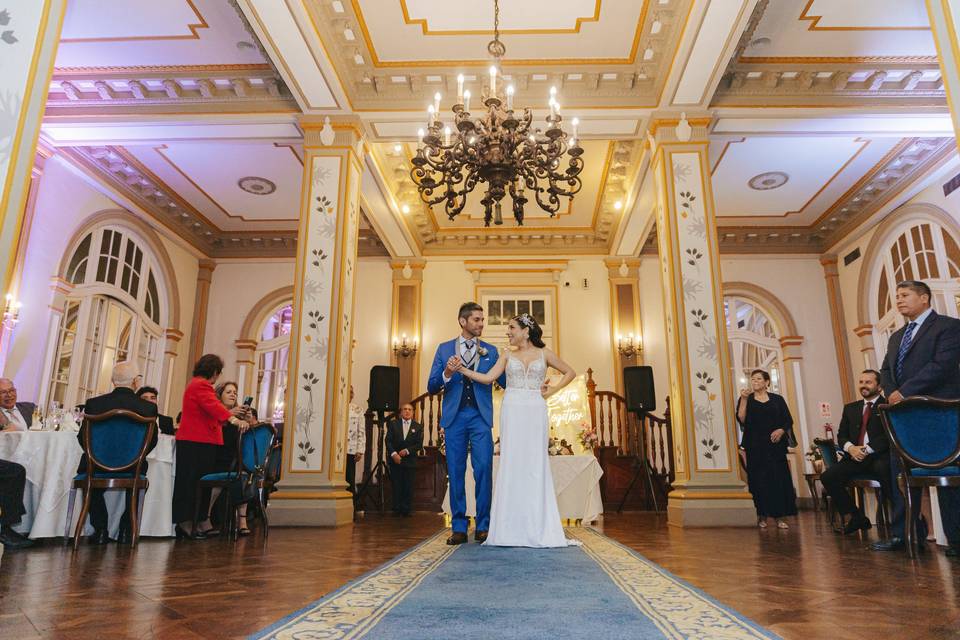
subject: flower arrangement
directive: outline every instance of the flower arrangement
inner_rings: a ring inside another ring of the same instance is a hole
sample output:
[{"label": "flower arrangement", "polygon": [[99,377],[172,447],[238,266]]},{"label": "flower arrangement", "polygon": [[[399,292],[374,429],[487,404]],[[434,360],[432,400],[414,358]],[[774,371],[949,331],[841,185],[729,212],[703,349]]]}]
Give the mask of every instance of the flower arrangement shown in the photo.
[{"label": "flower arrangement", "polygon": [[599,446],[599,438],[595,428],[586,426],[586,423],[582,423],[582,430],[578,433],[578,438],[581,444],[585,449],[592,450]]},{"label": "flower arrangement", "polygon": [[815,443],[811,443],[808,449],[804,455],[807,460],[813,462],[822,461],[822,453],[819,447]]}]

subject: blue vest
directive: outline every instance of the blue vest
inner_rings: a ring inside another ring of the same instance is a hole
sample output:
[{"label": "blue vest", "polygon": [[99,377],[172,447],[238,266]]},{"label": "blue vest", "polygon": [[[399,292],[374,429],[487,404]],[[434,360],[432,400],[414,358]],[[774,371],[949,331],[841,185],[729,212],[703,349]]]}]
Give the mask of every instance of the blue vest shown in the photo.
[{"label": "blue vest", "polygon": [[462,385],[462,392],[459,405],[459,410],[469,406],[478,409],[473,381],[463,376]]}]

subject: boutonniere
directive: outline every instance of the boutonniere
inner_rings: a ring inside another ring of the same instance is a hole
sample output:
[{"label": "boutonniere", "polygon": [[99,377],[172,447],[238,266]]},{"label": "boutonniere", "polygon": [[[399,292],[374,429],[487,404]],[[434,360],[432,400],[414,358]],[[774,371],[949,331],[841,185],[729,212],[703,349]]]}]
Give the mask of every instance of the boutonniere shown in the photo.
[{"label": "boutonniere", "polygon": [[482,357],[486,357],[488,354],[488,350],[484,347],[482,345],[478,346],[478,354]]}]

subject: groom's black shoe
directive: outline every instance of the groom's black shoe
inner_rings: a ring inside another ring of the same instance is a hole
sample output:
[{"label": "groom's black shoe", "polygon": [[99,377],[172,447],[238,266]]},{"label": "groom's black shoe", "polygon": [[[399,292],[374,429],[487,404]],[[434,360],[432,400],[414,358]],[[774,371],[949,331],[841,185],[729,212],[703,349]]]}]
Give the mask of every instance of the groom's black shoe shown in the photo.
[{"label": "groom's black shoe", "polygon": [[486,541],[488,536],[488,531],[475,531],[475,542],[482,543]]},{"label": "groom's black shoe", "polygon": [[468,542],[468,538],[466,533],[455,532],[447,539],[446,544],[451,546],[463,544]]}]

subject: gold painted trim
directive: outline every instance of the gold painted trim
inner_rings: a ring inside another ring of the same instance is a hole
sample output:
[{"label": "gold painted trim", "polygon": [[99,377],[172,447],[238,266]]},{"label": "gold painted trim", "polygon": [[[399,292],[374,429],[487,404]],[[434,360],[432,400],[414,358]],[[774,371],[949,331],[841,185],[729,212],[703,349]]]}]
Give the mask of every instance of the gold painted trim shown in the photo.
[{"label": "gold painted trim", "polygon": [[744,64],[862,64],[869,65],[873,64],[934,65],[938,64],[938,58],[934,56],[839,56],[835,57],[825,56],[741,56],[736,62]]},{"label": "gold painted trim", "polygon": [[[932,32],[938,56],[938,63],[941,69],[941,75],[948,104],[955,130],[955,137],[959,135],[958,127],[960,127],[960,115],[957,111],[958,106],[953,102],[953,97],[960,91],[960,87],[952,87],[949,76],[944,69],[946,62],[943,55],[944,49],[937,34],[937,30],[933,28]],[[947,0],[941,0],[941,10],[943,14],[943,18],[948,37],[954,65],[960,65],[960,48],[951,10]],[[926,0],[927,12],[932,19],[933,7],[931,3],[935,0]],[[957,144],[960,149],[960,138],[957,138]],[[954,76],[960,79],[960,75],[955,72]]]},{"label": "gold painted trim", "polygon": [[[297,145],[285,143],[281,143],[273,142],[274,146],[280,148],[288,148],[302,168],[304,165],[304,160],[301,154],[297,153],[296,146]],[[302,147],[302,143],[300,146]]]},{"label": "gold painted trim", "polygon": [[301,492],[281,490],[271,494],[271,499],[284,500],[343,500],[352,499],[354,495],[347,491],[338,491],[334,490],[328,491],[309,491]]},{"label": "gold painted trim", "polygon": [[186,27],[192,35],[148,36],[101,37],[97,38],[77,38],[61,39],[60,43],[88,43],[101,42],[160,41],[183,40],[199,40],[200,36],[198,32],[199,29],[210,29],[209,25],[194,4],[193,0],[184,0],[194,13],[200,23],[188,23]]},{"label": "gold painted trim", "polygon": [[[177,172],[224,214],[228,219],[238,219],[244,222],[274,222],[278,223],[291,222],[297,222],[300,218],[285,219],[287,218],[267,220],[252,218],[248,218],[242,215],[234,215],[230,213],[212,196],[198,184],[171,159],[163,151],[169,148],[165,143],[152,148],[173,170]],[[280,145],[274,143],[275,147],[291,145]],[[294,156],[299,160],[294,151]],[[303,166],[302,160],[300,163]]]},{"label": "gold painted trim", "polygon": [[[452,35],[456,36],[471,35],[494,35],[494,31],[485,29],[477,30],[430,30],[427,19],[412,19],[409,14],[406,0],[400,0],[401,10],[405,24],[413,26],[420,25],[423,35],[432,36],[447,36]],[[601,8],[601,0],[595,0],[594,16],[576,17],[575,27],[568,29],[501,29],[500,34],[523,35],[536,35],[559,34],[580,33],[581,27],[584,22],[598,22]]]},{"label": "gold painted trim", "polygon": [[[512,66],[530,65],[539,66],[572,65],[582,66],[622,64],[631,65],[635,62],[649,7],[650,0],[645,0],[640,14],[631,49],[627,58],[547,59],[513,59],[501,61],[503,67]],[[350,0],[352,5],[373,66],[377,68],[405,67],[418,68],[448,66],[485,67],[490,63],[486,58],[475,60],[392,61],[388,62],[382,61],[378,56],[361,9],[357,0]],[[318,29],[317,36],[322,41],[320,34]]]},{"label": "gold painted trim", "polygon": [[168,75],[186,73],[209,73],[247,71],[271,71],[270,65],[266,63],[252,63],[248,64],[210,64],[188,65],[151,65],[91,67],[54,67],[55,77],[66,76],[102,76],[106,75],[155,74]]},{"label": "gold painted trim", "polygon": [[[44,41],[47,35],[47,29],[54,0],[46,0],[38,26],[38,33],[26,81],[26,85],[15,132],[9,148],[9,163],[0,194],[0,234],[6,225],[8,210],[13,180],[18,168],[17,160],[21,150],[26,120],[30,110],[35,83],[39,78],[38,68],[44,49]],[[22,187],[22,193],[14,213],[16,219],[11,234],[11,251],[8,257],[2,284],[4,292],[9,291],[17,261],[17,243],[22,233],[25,214],[24,207],[29,195],[29,182],[33,171],[26,173]],[[50,65],[45,74],[45,81],[42,86],[49,86],[57,53],[58,43],[55,39],[50,52]],[[58,16],[56,36],[61,32],[66,10],[66,1],[64,1]],[[36,149],[42,123],[38,122],[32,137],[31,148]],[[40,99],[41,110],[45,109],[46,97]]]},{"label": "gold painted trim", "polygon": [[812,5],[815,0],[809,0],[798,18],[799,21],[809,21],[808,31],[850,31],[854,32],[861,31],[903,31],[930,30],[929,26],[880,27],[857,27],[847,26],[823,27],[817,26],[823,15],[808,15],[808,11],[811,9]]}]

